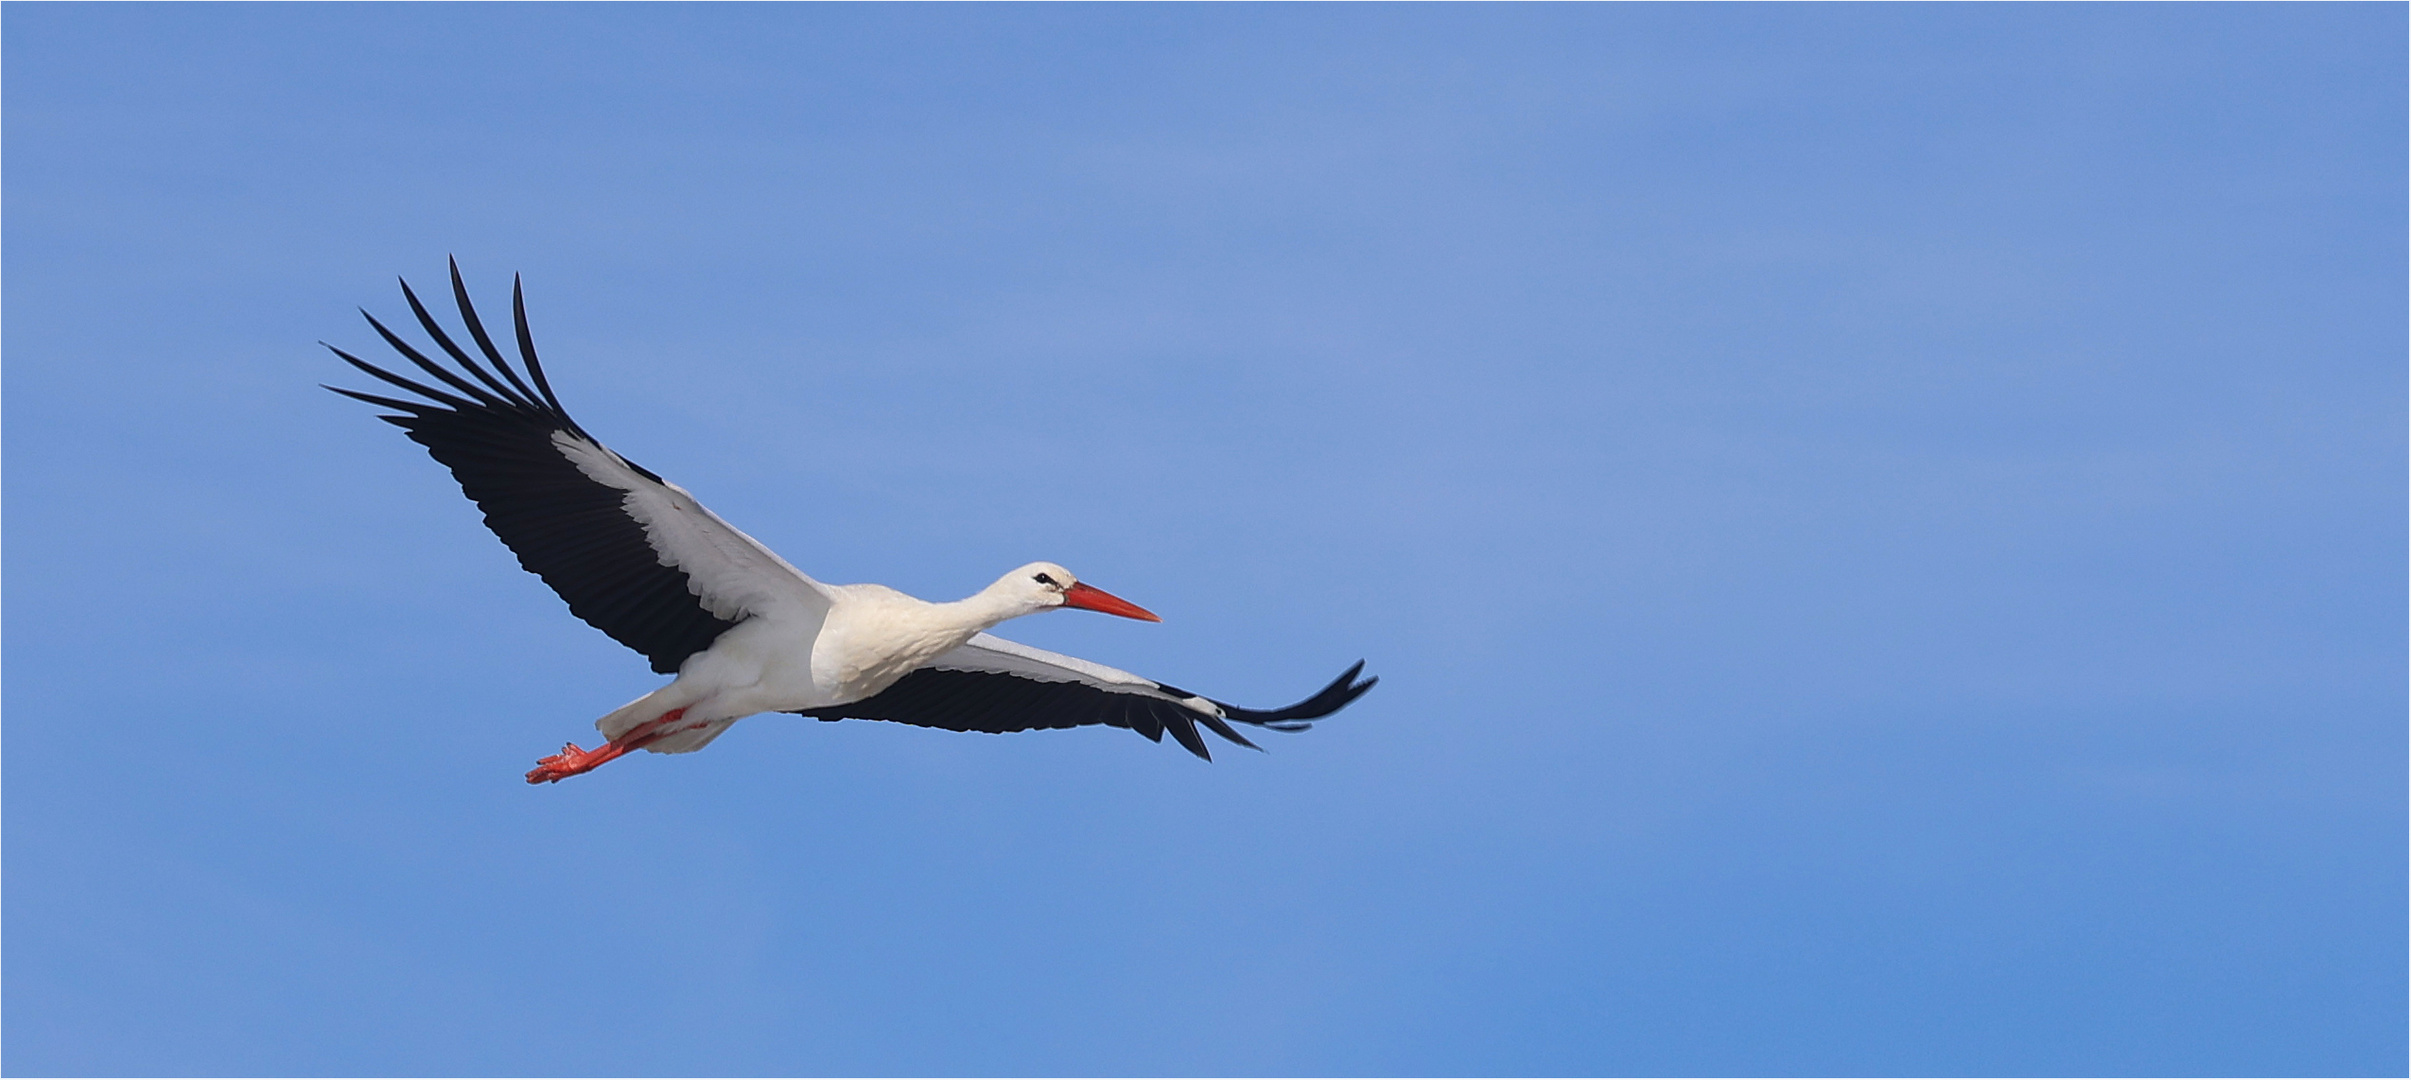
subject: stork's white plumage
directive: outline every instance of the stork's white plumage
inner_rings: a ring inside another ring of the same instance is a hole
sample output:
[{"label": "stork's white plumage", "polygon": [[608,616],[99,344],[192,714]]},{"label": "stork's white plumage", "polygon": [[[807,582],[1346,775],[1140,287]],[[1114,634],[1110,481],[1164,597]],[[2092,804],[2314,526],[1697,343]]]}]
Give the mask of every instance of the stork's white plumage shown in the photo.
[{"label": "stork's white plumage", "polygon": [[527,774],[528,783],[559,781],[637,749],[671,754],[701,749],[743,716],[779,710],[829,720],[860,718],[989,733],[1102,724],[1128,728],[1158,742],[1166,732],[1198,757],[1211,759],[1197,726],[1253,749],[1229,722],[1294,732],[1342,708],[1375,684],[1358,663],[1310,699],[1276,711],[1245,710],[1105,666],[1000,639],[984,631],[1011,618],[1066,606],[1158,622],[1155,616],[1044,561],[1020,567],[972,597],[949,603],[929,603],[879,585],[824,585],[701,506],[688,492],[609,450],[568,417],[537,361],[517,280],[512,301],[519,369],[506,362],[479,320],[455,263],[450,280],[465,329],[487,363],[473,361],[403,282],[403,293],[422,328],[459,371],[432,360],[370,316],[367,321],[390,346],[444,388],[405,378],[329,346],[356,369],[426,399],[405,400],[328,387],[343,395],[398,411],[386,417],[450,469],[497,536],[583,620],[645,656],[673,682],[595,721],[608,742],[591,752],[571,744]]}]

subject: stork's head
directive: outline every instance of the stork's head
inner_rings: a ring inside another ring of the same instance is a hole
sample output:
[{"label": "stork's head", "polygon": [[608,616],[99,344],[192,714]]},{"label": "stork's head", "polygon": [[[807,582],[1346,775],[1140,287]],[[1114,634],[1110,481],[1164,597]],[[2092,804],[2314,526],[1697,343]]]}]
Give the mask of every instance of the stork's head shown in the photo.
[{"label": "stork's head", "polygon": [[992,588],[1008,591],[1034,611],[1058,607],[1078,608],[1152,622],[1161,622],[1158,616],[1102,590],[1079,582],[1073,574],[1061,566],[1050,562],[1035,562],[1010,572]]}]

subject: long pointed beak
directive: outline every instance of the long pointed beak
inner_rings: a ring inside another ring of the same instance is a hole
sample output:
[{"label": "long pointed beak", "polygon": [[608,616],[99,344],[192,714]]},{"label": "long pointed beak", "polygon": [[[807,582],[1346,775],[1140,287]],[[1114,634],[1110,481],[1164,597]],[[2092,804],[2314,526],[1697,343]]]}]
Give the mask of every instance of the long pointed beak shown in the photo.
[{"label": "long pointed beak", "polygon": [[1123,599],[1084,583],[1076,583],[1064,592],[1063,606],[1088,610],[1151,622],[1161,622],[1160,617]]}]

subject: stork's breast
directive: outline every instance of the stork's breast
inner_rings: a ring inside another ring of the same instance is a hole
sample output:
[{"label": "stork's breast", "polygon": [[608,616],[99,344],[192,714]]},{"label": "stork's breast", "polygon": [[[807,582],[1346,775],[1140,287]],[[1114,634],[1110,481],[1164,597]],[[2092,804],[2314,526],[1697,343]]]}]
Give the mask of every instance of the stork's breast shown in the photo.
[{"label": "stork's breast", "polygon": [[915,627],[890,625],[877,627],[853,626],[823,633],[813,652],[813,681],[840,703],[858,701],[878,694],[918,668],[960,644],[956,634],[922,631]]}]

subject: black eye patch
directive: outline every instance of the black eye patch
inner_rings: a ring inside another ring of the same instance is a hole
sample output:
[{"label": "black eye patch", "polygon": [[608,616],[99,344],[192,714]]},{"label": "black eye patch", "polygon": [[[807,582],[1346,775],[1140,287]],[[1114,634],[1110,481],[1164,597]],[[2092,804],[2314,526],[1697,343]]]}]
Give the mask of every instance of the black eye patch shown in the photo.
[{"label": "black eye patch", "polygon": [[1036,574],[1034,580],[1044,585],[1053,586],[1057,584],[1048,574],[1042,573]]}]

